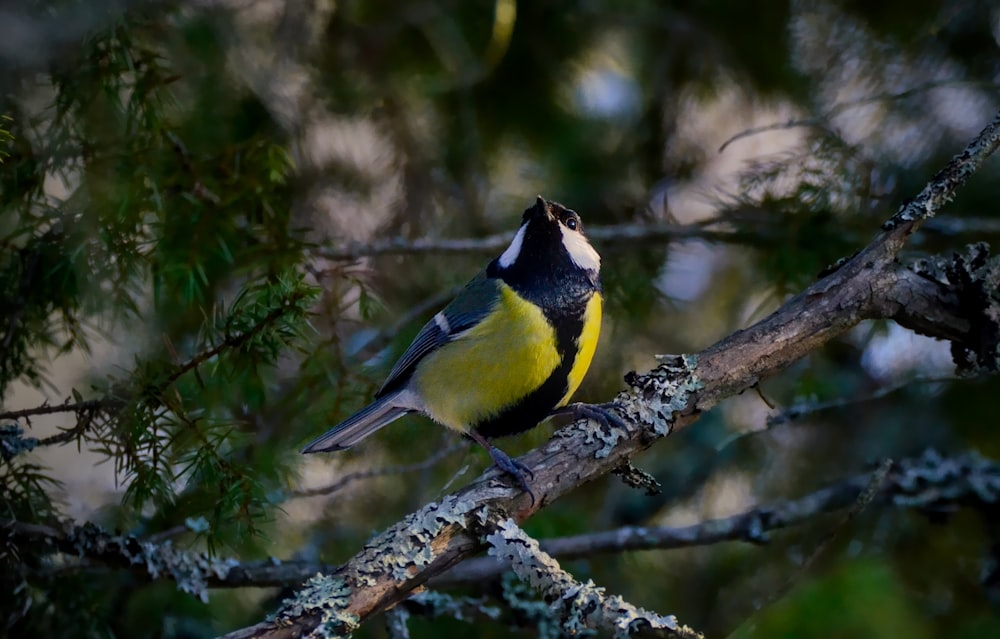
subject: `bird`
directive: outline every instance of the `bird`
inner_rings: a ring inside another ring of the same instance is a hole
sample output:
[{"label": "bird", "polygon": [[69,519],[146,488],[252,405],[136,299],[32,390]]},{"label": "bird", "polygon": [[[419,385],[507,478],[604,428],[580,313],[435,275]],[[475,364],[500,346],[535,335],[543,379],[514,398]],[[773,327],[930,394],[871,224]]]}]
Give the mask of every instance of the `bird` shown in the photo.
[{"label": "bird", "polygon": [[511,458],[488,440],[529,430],[552,414],[571,412],[605,421],[605,415],[589,404],[568,404],[589,369],[595,353],[602,325],[603,299],[600,276],[601,258],[586,238],[580,216],[566,207],[538,196],[533,206],[524,211],[520,225],[509,245],[465,286],[449,304],[426,323],[396,363],[370,403],[304,447],[302,453],[344,450],[407,413],[419,413],[474,440],[488,451],[496,467],[513,477],[519,487],[535,499],[524,474],[532,475],[530,469]]}]

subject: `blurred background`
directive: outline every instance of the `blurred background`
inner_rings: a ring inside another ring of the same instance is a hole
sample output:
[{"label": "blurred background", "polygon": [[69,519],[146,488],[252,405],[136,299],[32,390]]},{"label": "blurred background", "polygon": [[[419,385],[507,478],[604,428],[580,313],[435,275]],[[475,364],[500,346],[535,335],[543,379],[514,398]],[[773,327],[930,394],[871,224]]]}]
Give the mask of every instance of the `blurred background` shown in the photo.
[{"label": "blurred background", "polygon": [[[600,348],[577,399],[608,402],[628,371],[651,369],[656,354],[696,352],[771,312],[829,265],[865,245],[885,220],[993,117],[1000,103],[1000,5],[989,0],[855,2],[403,0],[36,1],[0,3],[0,421],[25,449],[2,455],[0,518],[47,524],[66,518],[247,561],[271,558],[339,563],[355,554],[367,539],[414,509],[476,478],[490,459],[424,418],[407,416],[349,452],[301,457],[302,445],[367,402],[419,327],[508,242],[537,193],[578,210],[602,257],[607,306]],[[948,345],[883,322],[866,322],[777,377],[723,404],[633,461],[663,483],[663,494],[650,498],[609,476],[579,489],[525,522],[527,532],[544,540],[634,525],[684,526],[804,495],[869,469],[880,458],[904,459],[933,447],[945,457],[971,451],[1000,460],[995,378],[956,380]],[[687,549],[615,553],[564,562],[564,567],[637,605],[677,617],[711,637],[1000,637],[996,512],[954,504],[933,513],[875,503],[846,525],[809,571],[800,566],[843,517],[827,514],[771,535],[768,545],[728,542]],[[6,632],[11,637],[207,637],[261,620],[289,590],[270,588],[213,589],[204,602],[164,580],[149,583],[125,571],[8,544],[3,547]],[[905,249],[903,260],[951,252],[1000,234],[996,199],[1000,165],[995,159]],[[497,621],[412,620],[412,636],[536,636],[542,626],[508,609]],[[547,424],[499,444],[514,455],[542,444],[554,429]],[[499,579],[455,589],[505,607]],[[12,412],[66,402],[70,409],[27,419]],[[356,636],[387,636],[377,619]]]}]

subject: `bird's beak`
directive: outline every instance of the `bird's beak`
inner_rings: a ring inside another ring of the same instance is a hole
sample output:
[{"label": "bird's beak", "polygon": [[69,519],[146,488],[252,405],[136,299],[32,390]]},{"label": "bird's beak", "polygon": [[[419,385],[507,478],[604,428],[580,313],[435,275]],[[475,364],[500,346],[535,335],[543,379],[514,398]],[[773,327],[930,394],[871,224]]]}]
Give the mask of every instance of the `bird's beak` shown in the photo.
[{"label": "bird's beak", "polygon": [[552,216],[549,203],[539,194],[536,199],[536,203],[532,209],[531,218],[534,219],[541,219],[544,217],[552,218]]}]

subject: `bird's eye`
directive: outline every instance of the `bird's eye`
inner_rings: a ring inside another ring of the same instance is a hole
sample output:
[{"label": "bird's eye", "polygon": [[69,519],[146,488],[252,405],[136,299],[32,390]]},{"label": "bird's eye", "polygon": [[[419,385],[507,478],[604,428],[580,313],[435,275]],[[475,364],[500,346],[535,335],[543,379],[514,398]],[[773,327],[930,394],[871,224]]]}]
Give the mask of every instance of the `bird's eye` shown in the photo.
[{"label": "bird's eye", "polygon": [[564,222],[565,226],[571,230],[577,230],[579,225],[577,219],[573,217],[568,217]]}]

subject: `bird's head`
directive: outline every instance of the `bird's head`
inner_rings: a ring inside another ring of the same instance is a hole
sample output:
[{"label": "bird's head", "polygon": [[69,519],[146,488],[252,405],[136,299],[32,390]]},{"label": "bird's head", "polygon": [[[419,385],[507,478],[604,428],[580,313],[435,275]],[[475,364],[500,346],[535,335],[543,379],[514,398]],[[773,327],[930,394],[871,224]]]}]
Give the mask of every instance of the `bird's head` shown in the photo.
[{"label": "bird's head", "polygon": [[602,259],[586,238],[580,216],[574,211],[538,196],[535,204],[524,212],[521,225],[510,245],[498,259],[497,264],[501,270],[511,269],[520,270],[529,269],[561,268],[580,269],[596,280]]}]

